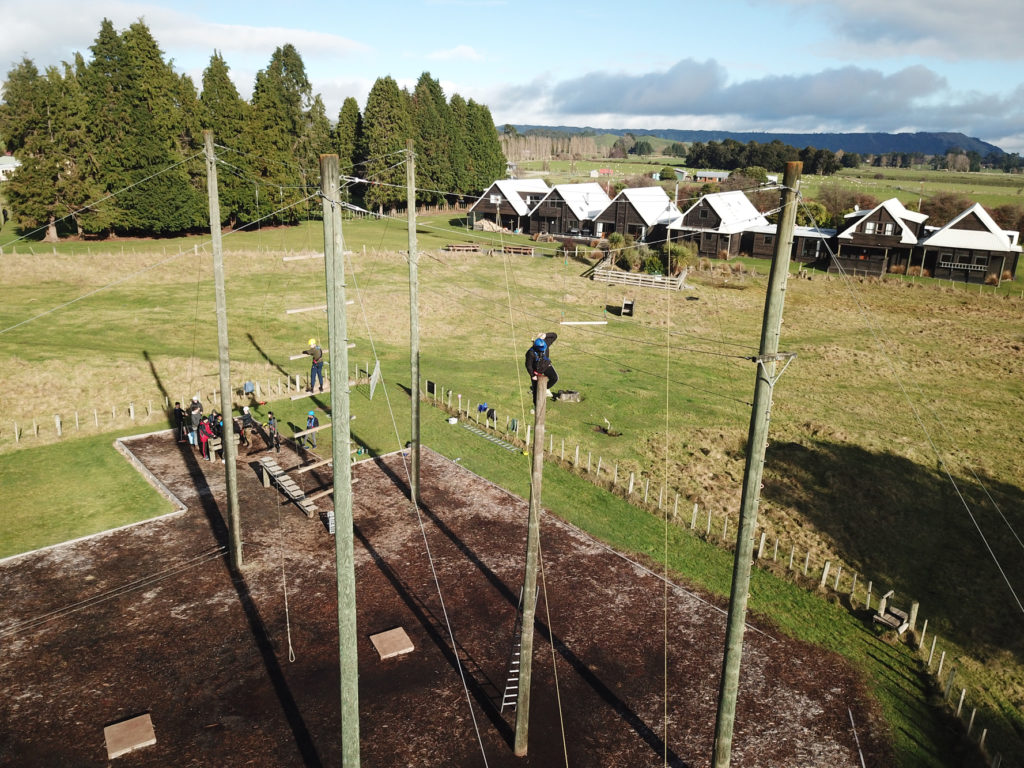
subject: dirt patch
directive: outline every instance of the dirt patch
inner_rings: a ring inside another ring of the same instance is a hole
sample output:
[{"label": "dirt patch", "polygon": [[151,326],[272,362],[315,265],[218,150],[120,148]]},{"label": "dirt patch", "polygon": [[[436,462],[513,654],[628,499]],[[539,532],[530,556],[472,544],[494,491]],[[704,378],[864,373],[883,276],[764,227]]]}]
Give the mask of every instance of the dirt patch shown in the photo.
[{"label": "dirt patch", "polygon": [[[524,559],[527,504],[425,448],[422,459],[422,504],[418,513],[408,502],[404,458],[400,453],[354,465],[361,753],[363,766],[548,766],[565,764],[560,722],[564,721],[569,766],[662,766],[666,747],[669,766],[705,766],[710,761],[725,625],[722,608],[681,585],[669,585],[667,611],[661,577],[547,514],[541,519],[546,588],[540,592],[528,758],[512,756],[514,713],[498,704],[506,679]],[[258,452],[238,457],[245,566],[234,579],[225,562],[223,465],[202,461],[166,433],[132,441],[132,451],[187,507],[187,512],[0,562],[5,599],[0,610],[0,687],[0,764],[48,767],[106,765],[103,726],[148,711],[158,742],[118,760],[123,766],[332,766],[341,764],[334,541],[320,519],[308,519],[274,489],[263,489],[255,470]],[[852,709],[867,764],[892,763],[879,713],[854,672],[835,656],[752,627],[747,633],[732,761],[733,766],[859,766],[848,708]],[[413,653],[380,662],[369,637],[401,625],[416,646]],[[331,472],[327,468],[293,476],[308,492],[331,484]],[[278,460],[286,469],[313,459],[284,450]],[[666,625],[668,681],[665,697]]]}]

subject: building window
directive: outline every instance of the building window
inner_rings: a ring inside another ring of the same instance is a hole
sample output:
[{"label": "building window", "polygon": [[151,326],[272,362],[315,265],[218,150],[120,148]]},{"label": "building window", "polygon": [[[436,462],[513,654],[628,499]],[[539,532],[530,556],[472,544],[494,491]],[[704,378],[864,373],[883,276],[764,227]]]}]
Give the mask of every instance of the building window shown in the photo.
[{"label": "building window", "polygon": [[775,239],[775,235],[764,235],[764,245],[773,245]]},{"label": "building window", "polygon": [[887,222],[879,225],[880,234],[888,236],[893,234],[894,230],[894,224],[891,222]]},{"label": "building window", "polygon": [[864,223],[864,234],[870,235],[875,233],[875,222],[869,221]]},{"label": "building window", "polygon": [[703,233],[703,239],[705,242],[709,242],[714,239],[714,234],[712,233]]},{"label": "building window", "polygon": [[699,219],[705,219],[709,218],[709,212],[707,208],[701,208],[699,211]]}]

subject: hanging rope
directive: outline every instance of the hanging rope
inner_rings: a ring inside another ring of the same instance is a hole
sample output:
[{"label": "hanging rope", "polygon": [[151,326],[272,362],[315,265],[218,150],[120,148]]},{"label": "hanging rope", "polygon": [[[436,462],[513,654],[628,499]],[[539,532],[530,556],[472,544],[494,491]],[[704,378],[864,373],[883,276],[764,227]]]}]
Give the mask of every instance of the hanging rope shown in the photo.
[{"label": "hanging rope", "polygon": [[521,373],[517,355],[516,344],[515,323],[513,314],[512,299],[512,295],[509,280],[509,273],[507,261],[509,255],[503,253],[503,264],[505,277],[507,300],[509,313],[510,339],[512,350],[513,363],[516,374],[517,390],[521,413],[520,417],[521,421],[526,422],[525,409],[523,389],[521,379]]}]

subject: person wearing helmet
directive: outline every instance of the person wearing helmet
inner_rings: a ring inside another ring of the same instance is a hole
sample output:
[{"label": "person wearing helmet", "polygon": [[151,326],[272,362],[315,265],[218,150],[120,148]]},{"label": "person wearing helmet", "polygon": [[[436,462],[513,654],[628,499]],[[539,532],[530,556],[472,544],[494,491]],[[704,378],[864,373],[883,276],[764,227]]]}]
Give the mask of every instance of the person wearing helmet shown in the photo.
[{"label": "person wearing helmet", "polygon": [[531,378],[531,391],[534,402],[536,401],[537,387],[537,380],[539,375],[547,375],[547,396],[552,397],[552,389],[559,379],[550,359],[550,348],[557,338],[557,333],[540,333],[535,339],[532,345],[527,351],[525,357],[525,367]]},{"label": "person wearing helmet", "polygon": [[[307,415],[306,429],[312,429],[319,426],[319,421],[314,411],[310,410]],[[303,436],[309,447],[314,448],[317,446],[317,432],[313,432]]]},{"label": "person wearing helmet", "polygon": [[312,358],[309,384],[306,391],[312,393],[317,379],[319,379],[319,391],[324,392],[323,365],[323,350],[317,343],[315,338],[308,339],[308,348],[302,352]]},{"label": "person wearing helmet", "polygon": [[188,439],[191,445],[199,445],[198,434],[200,424],[203,417],[203,408],[198,396],[192,397],[188,410]]}]

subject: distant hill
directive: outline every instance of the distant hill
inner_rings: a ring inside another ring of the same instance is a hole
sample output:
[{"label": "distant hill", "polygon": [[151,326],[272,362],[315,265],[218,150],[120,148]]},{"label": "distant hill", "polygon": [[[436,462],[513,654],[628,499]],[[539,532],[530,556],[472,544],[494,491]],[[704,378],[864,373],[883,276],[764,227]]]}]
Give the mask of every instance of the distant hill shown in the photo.
[{"label": "distant hill", "polygon": [[651,130],[631,129],[597,129],[588,127],[523,125],[513,124],[517,131],[524,132],[533,130],[568,133],[609,134],[620,136],[628,132],[638,137],[645,136],[658,137],[669,141],[685,143],[719,141],[730,138],[745,144],[751,141],[768,143],[776,139],[788,145],[800,148],[812,146],[818,149],[840,150],[862,154],[880,154],[890,152],[918,152],[929,155],[944,154],[949,150],[957,147],[966,151],[977,151],[983,158],[993,151],[1000,156],[1004,151],[995,145],[961,133],[943,132],[891,133],[783,133],[664,129]]}]

